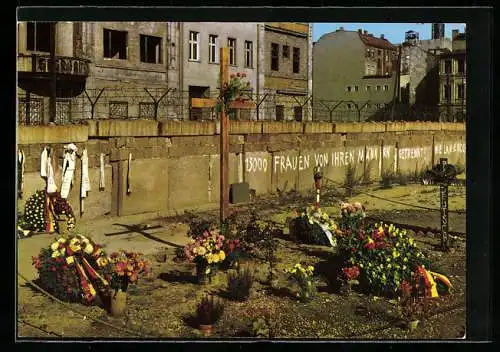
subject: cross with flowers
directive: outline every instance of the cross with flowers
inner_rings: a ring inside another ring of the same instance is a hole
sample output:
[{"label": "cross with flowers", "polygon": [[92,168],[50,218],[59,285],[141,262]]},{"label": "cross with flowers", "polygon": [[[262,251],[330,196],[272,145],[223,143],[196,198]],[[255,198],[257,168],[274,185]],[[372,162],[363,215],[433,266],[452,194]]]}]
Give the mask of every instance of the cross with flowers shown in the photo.
[{"label": "cross with flowers", "polygon": [[229,204],[229,189],[228,185],[229,175],[228,169],[229,157],[229,120],[227,112],[228,109],[254,109],[256,106],[255,102],[242,100],[238,99],[243,88],[240,77],[234,75],[229,81],[229,61],[228,48],[220,48],[220,83],[221,87],[218,99],[192,98],[191,102],[191,106],[195,108],[212,108],[217,107],[220,124],[220,204],[220,220],[222,224],[227,217]]}]

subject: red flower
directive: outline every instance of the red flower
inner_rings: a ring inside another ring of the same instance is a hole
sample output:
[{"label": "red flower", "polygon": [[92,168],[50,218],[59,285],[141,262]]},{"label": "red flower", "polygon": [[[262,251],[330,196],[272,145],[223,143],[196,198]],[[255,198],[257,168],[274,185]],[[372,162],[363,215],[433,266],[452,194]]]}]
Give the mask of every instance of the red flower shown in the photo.
[{"label": "red flower", "polygon": [[376,245],[375,242],[372,241],[367,243],[363,246],[366,248],[370,250],[373,250],[374,249]]},{"label": "red flower", "polygon": [[231,74],[230,77],[231,78],[235,78],[235,74]]},{"label": "red flower", "polygon": [[357,278],[360,274],[360,271],[358,266],[353,266],[351,267],[343,268],[342,270],[347,280],[353,280]]},{"label": "red flower", "polygon": [[356,253],[357,252],[356,248],[352,248],[351,251],[352,253]]},{"label": "red flower", "polygon": [[52,265],[51,270],[55,272],[57,270],[55,266],[53,266]]},{"label": "red flower", "polygon": [[246,73],[241,73],[241,77],[245,78],[247,75]]},{"label": "red flower", "polygon": [[240,78],[241,74],[239,72],[236,74],[238,78],[239,76]]}]

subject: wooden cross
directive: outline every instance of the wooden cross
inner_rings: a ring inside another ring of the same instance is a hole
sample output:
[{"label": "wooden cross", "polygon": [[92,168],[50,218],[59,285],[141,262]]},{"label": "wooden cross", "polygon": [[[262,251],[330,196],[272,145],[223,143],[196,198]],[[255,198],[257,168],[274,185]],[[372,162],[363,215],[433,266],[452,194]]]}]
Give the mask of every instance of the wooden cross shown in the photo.
[{"label": "wooden cross", "polygon": [[[224,86],[229,83],[229,61],[228,48],[220,48],[220,83],[221,87],[220,92],[220,100],[222,105],[219,113],[220,117],[220,176],[220,216],[221,226],[228,214],[229,198],[229,190],[228,179],[229,175],[228,171],[229,153],[229,119],[226,113],[226,106],[224,106],[224,100],[222,95]],[[215,108],[217,104],[217,99],[191,98],[191,107],[198,108]],[[234,109],[254,109],[256,106],[255,102],[247,101],[232,101],[228,103],[227,108]]]}]

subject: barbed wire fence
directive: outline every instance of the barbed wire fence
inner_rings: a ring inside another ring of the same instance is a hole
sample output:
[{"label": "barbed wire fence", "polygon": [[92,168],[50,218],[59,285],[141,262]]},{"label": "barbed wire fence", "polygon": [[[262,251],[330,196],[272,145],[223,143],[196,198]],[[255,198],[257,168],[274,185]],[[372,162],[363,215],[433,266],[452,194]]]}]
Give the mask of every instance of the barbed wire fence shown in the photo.
[{"label": "barbed wire fence", "polygon": [[[56,105],[56,116],[54,124],[71,124],[93,119],[115,119],[186,120],[208,121],[217,120],[217,112],[215,108],[195,108],[191,106],[191,97],[216,99],[219,92],[215,91],[196,96],[188,91],[179,91],[172,88],[154,87],[145,87],[141,88],[114,88],[88,89],[82,94],[74,98],[58,99]],[[292,95],[267,91],[262,94],[248,93],[244,98],[255,102],[255,109],[234,111],[230,112],[230,118],[234,120],[320,121],[337,122],[386,121],[445,121],[464,122],[465,114],[458,112],[440,113],[437,107],[409,107],[400,103],[393,109],[391,104],[374,101],[332,100],[318,99],[311,95]],[[44,124],[45,116],[48,116],[49,98],[31,95],[21,92],[18,97],[18,123],[24,125],[33,125]]]}]

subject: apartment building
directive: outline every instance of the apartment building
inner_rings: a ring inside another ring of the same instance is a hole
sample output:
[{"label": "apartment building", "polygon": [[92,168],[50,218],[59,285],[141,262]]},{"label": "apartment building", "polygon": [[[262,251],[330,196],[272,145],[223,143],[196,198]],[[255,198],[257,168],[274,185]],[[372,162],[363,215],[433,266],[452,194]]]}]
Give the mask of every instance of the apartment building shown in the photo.
[{"label": "apartment building", "polygon": [[274,98],[266,101],[264,109],[267,119],[304,121],[313,119],[310,101],[312,93],[312,25],[307,23],[289,22],[267,22],[264,26],[264,40],[263,57],[265,81],[265,92]]},{"label": "apartment building", "polygon": [[341,26],[337,31],[323,35],[313,46],[313,112],[316,119],[331,120],[334,116],[329,114],[323,107],[328,104],[343,112],[335,118],[347,121],[363,121],[371,118],[393,101],[397,79],[397,64],[398,48],[382,36],[378,38],[361,29],[357,31],[346,31]]},{"label": "apartment building", "polygon": [[440,55],[439,66],[439,112],[441,121],[465,121],[466,113],[466,86],[467,80],[466,57],[466,33],[461,33],[457,30],[452,30],[452,51]]},{"label": "apartment building", "polygon": [[[258,34],[259,24],[247,22],[243,23],[205,22],[195,23],[185,22],[179,24],[182,47],[180,51],[180,91],[187,92],[189,99],[185,108],[188,108],[192,98],[205,98],[218,96],[220,86],[219,82],[220,66],[220,47],[228,47],[230,73],[246,73],[250,86],[247,95],[252,98],[263,91],[264,83],[262,76],[259,80],[259,39]],[[215,118],[215,109],[189,108],[189,119],[198,120]],[[256,119],[256,112],[252,110],[239,110],[231,113],[231,118]]]}]

